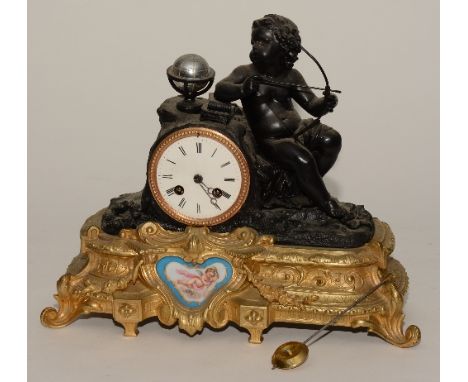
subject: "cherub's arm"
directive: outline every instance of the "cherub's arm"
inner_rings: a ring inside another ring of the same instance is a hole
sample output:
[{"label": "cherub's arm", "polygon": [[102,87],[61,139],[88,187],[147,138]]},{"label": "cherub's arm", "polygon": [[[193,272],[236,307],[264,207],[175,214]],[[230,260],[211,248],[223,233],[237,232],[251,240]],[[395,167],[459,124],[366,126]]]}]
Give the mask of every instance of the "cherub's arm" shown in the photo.
[{"label": "cherub's arm", "polygon": [[[332,94],[327,97],[318,97],[311,91],[303,92],[295,90],[292,90],[292,98],[305,110],[310,114],[316,117],[319,117],[327,113],[332,110],[336,105],[338,100],[336,96]],[[304,86],[307,86],[307,84],[299,71],[293,69],[291,72],[291,76],[290,78],[293,83]]]},{"label": "cherub's arm", "polygon": [[229,76],[217,83],[214,94],[214,98],[222,102],[231,102],[243,98],[244,96],[243,84],[248,75],[249,72],[246,66],[240,66],[233,70],[233,72]]}]

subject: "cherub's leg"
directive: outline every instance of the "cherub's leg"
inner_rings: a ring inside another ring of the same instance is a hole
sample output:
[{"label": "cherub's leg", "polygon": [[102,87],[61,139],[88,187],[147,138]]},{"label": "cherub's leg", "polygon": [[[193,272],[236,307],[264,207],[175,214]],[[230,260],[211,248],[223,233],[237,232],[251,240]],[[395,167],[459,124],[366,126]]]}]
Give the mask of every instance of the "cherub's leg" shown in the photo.
[{"label": "cherub's leg", "polygon": [[326,188],[319,171],[315,158],[309,150],[301,144],[291,139],[267,139],[262,142],[263,149],[269,158],[294,173],[296,179],[302,191],[321,208],[326,208],[331,197]]},{"label": "cherub's leg", "polygon": [[319,172],[322,177],[330,170],[336,161],[341,149],[341,135],[331,127],[321,124],[306,133],[304,137],[304,145],[311,150],[315,158]]}]

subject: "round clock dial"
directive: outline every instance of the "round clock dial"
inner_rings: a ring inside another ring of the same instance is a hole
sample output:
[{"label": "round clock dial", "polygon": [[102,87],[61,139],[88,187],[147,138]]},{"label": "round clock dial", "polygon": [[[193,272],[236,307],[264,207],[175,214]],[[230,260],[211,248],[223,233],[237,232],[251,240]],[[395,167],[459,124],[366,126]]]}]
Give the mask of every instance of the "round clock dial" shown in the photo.
[{"label": "round clock dial", "polygon": [[198,225],[215,225],[226,221],[238,212],[247,198],[250,180],[247,161],[242,153],[235,143],[222,134],[207,128],[194,126],[185,128],[169,135],[162,140],[154,151],[149,161],[148,178],[151,191],[153,196],[163,211],[176,220],[185,224]]}]

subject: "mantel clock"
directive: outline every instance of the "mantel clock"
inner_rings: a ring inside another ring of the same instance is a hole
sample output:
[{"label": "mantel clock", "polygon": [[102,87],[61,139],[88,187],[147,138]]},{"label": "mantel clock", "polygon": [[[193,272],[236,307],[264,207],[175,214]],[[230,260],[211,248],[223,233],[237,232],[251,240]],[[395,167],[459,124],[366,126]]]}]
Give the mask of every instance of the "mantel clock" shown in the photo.
[{"label": "mantel clock", "polygon": [[[124,327],[126,336],[137,336],[138,323],[155,316],[164,325],[177,325],[190,335],[202,331],[205,325],[220,329],[232,322],[249,331],[251,343],[261,343],[263,332],[276,322],[364,328],[398,347],[410,347],[419,343],[422,334],[416,325],[403,329],[403,301],[408,288],[408,277],[404,268],[392,255],[396,240],[389,226],[370,214],[363,205],[339,201],[330,194],[323,179],[333,166],[341,149],[341,137],[337,130],[322,123],[320,119],[338,106],[337,91],[332,89],[321,65],[302,45],[297,26],[290,19],[277,15],[268,15],[253,22],[250,64],[239,66],[217,84],[208,98],[199,97],[213,84],[215,72],[201,56],[194,54],[183,55],[166,71],[171,85],[180,95],[166,99],[158,108],[160,130],[149,151],[143,190],[114,197],[108,206],[88,218],[82,227],[80,252],[58,282],[57,307],[43,309],[41,320],[45,326],[56,328],[66,326],[82,314],[107,313]],[[302,51],[317,64],[325,79],[325,87],[309,86],[300,72],[292,66]],[[311,116],[304,120],[295,109],[298,105]]]}]

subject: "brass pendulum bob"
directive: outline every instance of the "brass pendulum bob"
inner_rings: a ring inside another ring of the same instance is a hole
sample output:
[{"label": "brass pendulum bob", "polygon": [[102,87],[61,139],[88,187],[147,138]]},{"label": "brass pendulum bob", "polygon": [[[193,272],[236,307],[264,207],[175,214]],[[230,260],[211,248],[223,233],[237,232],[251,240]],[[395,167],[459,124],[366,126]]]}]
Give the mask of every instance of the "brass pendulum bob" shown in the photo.
[{"label": "brass pendulum bob", "polygon": [[323,331],[334,324],[338,319],[349,311],[373,293],[392,278],[392,275],[388,275],[378,284],[371,289],[365,294],[344,310],[336,315],[326,324],[322,326],[319,330],[302,342],[294,341],[286,342],[278,347],[273,354],[272,359],[272,369],[293,369],[303,364],[308,359],[309,347],[314,342],[310,342]]}]

